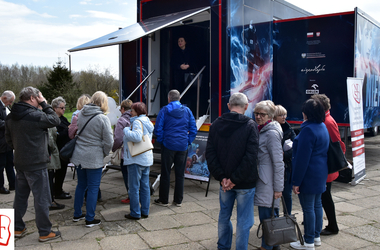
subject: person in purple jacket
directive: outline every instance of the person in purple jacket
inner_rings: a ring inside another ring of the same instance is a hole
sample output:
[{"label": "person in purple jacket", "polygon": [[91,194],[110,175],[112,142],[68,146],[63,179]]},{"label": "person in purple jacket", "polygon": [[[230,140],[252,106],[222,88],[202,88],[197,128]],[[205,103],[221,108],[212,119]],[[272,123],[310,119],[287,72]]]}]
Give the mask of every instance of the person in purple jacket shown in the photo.
[{"label": "person in purple jacket", "polygon": [[300,241],[290,243],[291,247],[297,249],[315,249],[315,246],[321,246],[320,234],[322,229],[323,219],[323,213],[321,197],[326,189],[326,182],[328,173],[327,158],[327,153],[329,145],[329,133],[323,121],[325,120],[325,113],[322,104],[318,101],[313,99],[309,99],[302,105],[302,112],[304,120],[301,126],[301,131],[298,136],[294,139],[293,146],[293,157],[292,161],[293,167],[292,176],[293,192],[298,195],[303,212],[304,230],[304,236],[305,242],[302,246]]},{"label": "person in purple jacket", "polygon": [[154,133],[157,137],[157,141],[161,144],[161,174],[159,192],[159,199],[154,200],[155,204],[163,206],[168,206],[168,200],[170,184],[170,177],[171,167],[174,162],[175,174],[175,187],[173,204],[179,207],[182,206],[184,183],[184,175],[188,151],[187,150],[195,138],[197,133],[197,129],[194,117],[190,109],[180,103],[180,94],[178,90],[171,90],[168,94],[168,100],[169,104],[161,109],[157,117],[155,125]]},{"label": "person in purple jacket", "polygon": [[[120,106],[120,111],[122,114],[117,123],[115,127],[114,136],[114,143],[112,149],[113,153],[114,152],[119,148],[123,146],[123,140],[124,134],[123,129],[130,126],[131,110],[132,105],[133,103],[131,100],[127,99],[122,102]],[[127,166],[123,164],[123,152],[122,154],[121,165],[121,169],[125,185],[127,191],[128,193],[128,170]],[[129,204],[130,202],[129,196],[125,199],[121,200],[121,202],[125,204]]]}]

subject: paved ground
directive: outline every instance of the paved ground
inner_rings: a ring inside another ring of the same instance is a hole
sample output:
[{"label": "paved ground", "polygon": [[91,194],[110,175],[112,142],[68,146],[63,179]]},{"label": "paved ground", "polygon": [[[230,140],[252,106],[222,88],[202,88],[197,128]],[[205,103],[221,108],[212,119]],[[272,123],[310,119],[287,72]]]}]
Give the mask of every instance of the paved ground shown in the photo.
[{"label": "paved ground", "polygon": [[[185,192],[183,206],[179,208],[174,206],[162,207],[152,204],[149,218],[133,221],[124,218],[124,214],[129,212],[129,206],[120,203],[121,199],[126,197],[126,193],[123,183],[121,172],[110,170],[102,179],[101,187],[103,199],[97,206],[96,217],[102,219],[102,225],[91,228],[85,228],[83,222],[72,223],[73,211],[73,199],[59,201],[67,206],[64,210],[53,211],[50,216],[54,230],[61,230],[62,237],[53,241],[45,243],[39,243],[34,219],[33,196],[29,201],[29,208],[24,218],[27,222],[28,234],[23,238],[15,241],[16,249],[79,249],[83,250],[110,249],[217,249],[217,222],[219,210],[218,193],[219,186],[215,179],[211,181],[209,192],[207,198],[205,195],[207,184],[191,180],[185,180]],[[336,206],[337,215],[340,231],[338,235],[330,236],[322,236],[322,246],[317,248],[323,250],[346,249],[380,249],[380,200],[378,195],[380,188],[380,160],[378,156],[380,152],[380,136],[375,137],[366,137],[366,169],[367,175],[364,181],[356,186],[334,182],[332,190]],[[259,223],[257,209],[255,207],[255,224],[251,231],[249,243],[249,249],[255,249],[260,245],[260,241],[256,236],[257,227]],[[73,178],[73,173],[68,169],[64,190],[74,194],[76,182]],[[1,195],[1,208],[11,208],[14,195],[14,191],[9,195]],[[302,214],[297,196],[293,196],[294,206],[293,212],[297,214],[298,222],[302,221]],[[281,249],[291,249],[288,244],[284,244]],[[156,192],[151,198],[151,203],[158,196]],[[233,224],[236,225],[236,213],[232,218]],[[169,193],[173,196],[173,188]]]}]

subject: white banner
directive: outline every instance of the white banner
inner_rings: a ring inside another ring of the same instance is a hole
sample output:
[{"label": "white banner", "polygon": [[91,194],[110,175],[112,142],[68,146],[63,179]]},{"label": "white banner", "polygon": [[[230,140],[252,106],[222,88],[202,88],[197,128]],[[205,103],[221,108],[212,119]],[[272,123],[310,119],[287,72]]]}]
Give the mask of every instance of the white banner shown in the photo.
[{"label": "white banner", "polygon": [[350,122],[351,138],[352,145],[353,163],[353,173],[355,177],[351,184],[355,185],[365,177],[365,157],[364,134],[363,107],[362,90],[363,83],[363,79],[355,78],[347,78],[347,86],[348,102]]}]

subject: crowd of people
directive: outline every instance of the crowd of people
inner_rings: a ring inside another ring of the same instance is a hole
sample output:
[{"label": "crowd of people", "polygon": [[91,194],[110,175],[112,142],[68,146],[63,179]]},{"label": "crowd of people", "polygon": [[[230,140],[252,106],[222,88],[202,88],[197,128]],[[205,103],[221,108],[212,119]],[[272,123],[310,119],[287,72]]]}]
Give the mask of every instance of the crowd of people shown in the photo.
[{"label": "crowd of people", "polygon": [[[43,242],[60,237],[60,231],[52,231],[48,210],[63,209],[64,205],[57,203],[57,199],[72,199],[71,195],[63,190],[63,185],[68,163],[59,157],[60,150],[77,135],[75,148],[71,160],[77,171],[77,185],[75,190],[73,222],[84,220],[86,228],[101,224],[101,220],[95,218],[96,204],[101,199],[100,186],[104,159],[110,152],[121,149],[122,157],[120,165],[127,195],[120,203],[130,204],[130,212],[125,214],[125,218],[135,220],[149,218],[150,202],[149,171],[154,162],[152,149],[132,157],[129,143],[139,143],[145,135],[151,140],[154,133],[161,146],[161,178],[158,198],[153,203],[160,206],[169,206],[170,173],[173,167],[175,174],[175,184],[172,204],[181,208],[183,200],[184,179],[188,158],[188,148],[195,138],[197,131],[195,120],[191,110],[180,102],[180,92],[172,89],[168,94],[168,104],[160,110],[154,126],[150,120],[144,103],[125,100],[120,105],[121,115],[113,133],[110,121],[105,114],[108,108],[107,94],[99,90],[91,96],[84,94],[78,98],[77,107],[70,122],[64,117],[66,102],[62,97],[55,98],[49,106],[39,89],[27,87],[21,90],[18,101],[9,108],[16,98],[12,91],[5,91],[0,98],[0,194],[8,194],[15,189],[14,207],[15,211],[15,238],[23,237],[28,231],[22,217],[26,214],[28,196],[33,192],[39,241]],[[250,230],[254,223],[254,206],[258,207],[259,222],[272,217],[272,210],[278,217],[280,212],[280,198],[284,197],[287,213],[292,214],[292,192],[298,195],[303,212],[304,244],[298,241],[289,245],[296,249],[313,249],[321,244],[320,235],[338,234],[339,230],[336,219],[334,203],[331,194],[331,182],[338,177],[338,173],[328,174],[327,161],[327,152],[330,140],[339,141],[344,153],[346,148],[341,140],[337,124],[330,114],[330,101],[326,95],[318,94],[305,101],[301,110],[304,119],[298,136],[286,120],[287,111],[284,107],[267,100],[257,103],[254,109],[254,120],[245,115],[248,105],[247,95],[236,93],[230,96],[228,107],[230,111],[215,120],[210,127],[206,150],[203,156],[193,155],[190,159],[206,158],[210,173],[220,184],[219,196],[220,208],[218,223],[218,249],[231,249],[233,230],[231,216],[236,199],[237,205],[236,249],[247,249]],[[263,236],[259,250],[280,249],[280,246],[268,246]],[[322,231],[323,208],[327,216],[328,224]],[[4,168],[9,182],[9,191],[4,185]],[[84,199],[86,208],[83,213]]]}]

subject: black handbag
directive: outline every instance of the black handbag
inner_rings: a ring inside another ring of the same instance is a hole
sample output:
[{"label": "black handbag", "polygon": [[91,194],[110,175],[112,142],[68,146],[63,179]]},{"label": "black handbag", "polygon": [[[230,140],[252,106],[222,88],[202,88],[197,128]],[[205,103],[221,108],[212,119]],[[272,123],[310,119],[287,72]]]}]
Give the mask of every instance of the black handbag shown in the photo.
[{"label": "black handbag", "polygon": [[348,164],[344,154],[341,148],[339,141],[333,143],[330,136],[329,148],[328,149],[327,156],[328,174],[334,173],[342,170],[346,168],[347,168]]},{"label": "black handbag", "polygon": [[[284,214],[284,217],[274,217],[274,198],[272,204],[272,213],[271,218],[263,220],[260,224],[257,230],[257,237],[260,238],[264,237],[265,243],[269,246],[274,246],[293,242],[300,241],[303,246],[304,242],[302,234],[296,219],[295,215],[289,215],[287,211],[285,201],[283,197],[281,197]],[[260,226],[262,229],[262,234],[263,235],[259,236]]]},{"label": "black handbag", "polygon": [[68,162],[72,156],[73,153],[75,148],[76,142],[79,136],[82,132],[90,120],[99,114],[95,114],[86,122],[84,126],[78,134],[77,136],[76,136],[71,140],[67,143],[66,142],[65,146],[61,149],[59,154],[61,159]]}]

